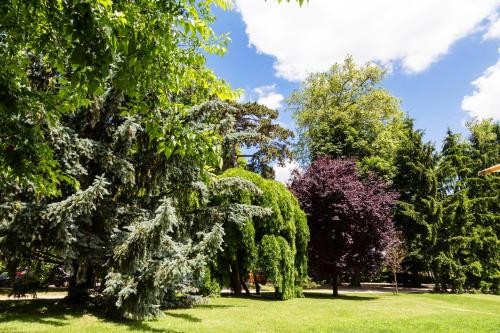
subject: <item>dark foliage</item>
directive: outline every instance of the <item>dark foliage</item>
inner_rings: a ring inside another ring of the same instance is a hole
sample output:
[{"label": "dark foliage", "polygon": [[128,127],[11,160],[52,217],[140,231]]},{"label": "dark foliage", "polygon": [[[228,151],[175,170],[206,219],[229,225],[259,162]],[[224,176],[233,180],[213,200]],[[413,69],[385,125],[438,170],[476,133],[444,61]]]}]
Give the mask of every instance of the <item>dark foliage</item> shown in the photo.
[{"label": "dark foliage", "polygon": [[376,272],[384,262],[384,252],[395,233],[391,214],[396,194],[390,191],[386,183],[370,174],[364,182],[358,172],[354,160],[332,160],[325,157],[321,157],[311,164],[309,168],[302,173],[296,173],[290,185],[291,190],[297,197],[302,208],[306,212],[311,236],[309,248],[310,269],[313,276],[324,278],[331,275],[334,280],[341,274],[349,274],[356,279],[362,274],[371,274]]}]

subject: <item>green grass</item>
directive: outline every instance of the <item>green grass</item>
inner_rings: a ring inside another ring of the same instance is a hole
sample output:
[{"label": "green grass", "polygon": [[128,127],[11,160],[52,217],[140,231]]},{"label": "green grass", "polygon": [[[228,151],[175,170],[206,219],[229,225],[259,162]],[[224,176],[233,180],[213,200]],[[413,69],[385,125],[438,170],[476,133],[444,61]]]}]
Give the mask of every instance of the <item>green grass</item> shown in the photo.
[{"label": "green grass", "polygon": [[53,333],[106,332],[294,332],[482,332],[500,332],[500,297],[491,295],[467,295],[407,294],[394,295],[388,294],[350,294],[334,299],[327,295],[320,295],[309,294],[306,298],[283,301],[276,301],[267,299],[223,297],[211,300],[209,304],[192,309],[166,311],[166,316],[155,321],[135,322],[106,320],[97,313],[88,313],[81,310],[66,308],[62,302],[51,300],[27,301],[0,301],[0,332],[49,332]]}]

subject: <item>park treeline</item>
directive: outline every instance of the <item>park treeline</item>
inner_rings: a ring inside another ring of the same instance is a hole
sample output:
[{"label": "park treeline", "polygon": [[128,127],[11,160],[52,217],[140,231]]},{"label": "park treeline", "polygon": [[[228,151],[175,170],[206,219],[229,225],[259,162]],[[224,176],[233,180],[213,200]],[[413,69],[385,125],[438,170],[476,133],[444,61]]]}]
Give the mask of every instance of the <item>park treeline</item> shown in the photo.
[{"label": "park treeline", "polygon": [[375,65],[357,66],[351,57],[347,57],[343,64],[334,65],[328,72],[310,75],[289,99],[289,106],[294,110],[299,132],[298,154],[305,161],[315,161],[324,156],[334,159],[349,157],[356,158],[359,170],[368,179],[372,173],[387,181],[390,187],[398,196],[394,204],[394,225],[403,235],[407,253],[402,263],[402,269],[411,275],[407,278],[409,284],[418,286],[422,275],[429,277],[436,283],[436,290],[460,292],[466,291],[499,292],[500,254],[499,240],[500,226],[500,177],[493,175],[478,176],[478,172],[500,162],[500,124],[491,120],[471,120],[466,125],[468,133],[465,138],[448,130],[439,149],[434,143],[424,141],[424,131],[414,128],[413,121],[402,112],[399,100],[382,87],[384,71]]},{"label": "park treeline", "polygon": [[[236,103],[238,93],[205,66],[205,53],[223,54],[229,38],[225,35],[216,35],[210,26],[214,21],[212,6],[229,7],[230,1],[49,1],[7,0],[0,3],[0,262],[19,288],[24,278],[32,287],[49,283],[47,276],[54,265],[68,271],[69,301],[84,302],[121,316],[139,319],[160,315],[163,307],[175,305],[181,295],[218,293],[224,285],[241,294],[250,272],[256,282],[272,281],[277,299],[302,296],[302,287],[310,283],[309,276],[333,278],[334,290],[340,275],[352,277],[353,284],[378,272],[392,258],[392,269],[404,270],[416,276],[431,274],[439,290],[499,292],[499,177],[493,176],[478,177],[476,172],[499,161],[499,124],[488,120],[469,122],[470,137],[463,139],[449,132],[439,153],[401,111],[399,100],[382,88],[383,71],[375,65],[357,67],[351,57],[324,73],[312,74],[287,101],[297,121],[298,143],[291,145],[293,133],[277,122],[278,112],[256,103]],[[304,165],[293,174],[289,189],[274,180],[273,163],[283,164],[295,155]]]}]

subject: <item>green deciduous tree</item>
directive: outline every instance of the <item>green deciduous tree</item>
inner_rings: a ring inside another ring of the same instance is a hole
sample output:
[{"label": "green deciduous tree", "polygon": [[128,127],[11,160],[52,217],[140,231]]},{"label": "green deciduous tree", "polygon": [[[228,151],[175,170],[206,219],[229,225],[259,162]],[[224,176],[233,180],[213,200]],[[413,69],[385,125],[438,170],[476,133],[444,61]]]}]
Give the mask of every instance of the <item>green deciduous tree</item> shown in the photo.
[{"label": "green deciduous tree", "polygon": [[304,160],[314,160],[321,156],[328,156],[332,158],[347,157],[354,157],[359,161],[362,171],[373,171],[387,179],[391,179],[395,172],[394,159],[401,140],[404,135],[403,116],[399,101],[380,85],[384,75],[383,70],[377,66],[369,64],[361,67],[357,66],[352,57],[347,57],[343,64],[335,64],[328,72],[312,74],[302,83],[302,87],[297,91],[293,93],[289,100],[289,107],[294,111],[298,126],[299,140],[299,153]]},{"label": "green deciduous tree", "polygon": [[[309,235],[306,218],[296,199],[282,184],[272,180],[267,180],[254,173],[237,168],[226,170],[220,177],[220,182],[247,182],[250,186],[237,188],[233,187],[234,191],[215,191],[213,201],[217,204],[219,211],[224,217],[224,228],[225,232],[223,250],[219,254],[214,273],[222,282],[228,282],[235,293],[240,295],[242,285],[250,272],[261,272],[273,281],[277,297],[281,299],[287,299],[301,295],[301,287],[307,276],[307,246]],[[239,209],[252,209],[259,213],[249,217],[239,214],[235,207]]]},{"label": "green deciduous tree", "polygon": [[[70,176],[63,173],[54,156],[47,139],[49,127],[57,123],[62,116],[84,109],[95,115],[99,105],[110,89],[123,100],[116,112],[131,116],[140,115],[145,123],[144,129],[166,156],[175,151],[179,153],[187,149],[188,140],[182,132],[182,124],[175,118],[191,106],[203,102],[207,95],[216,95],[223,100],[235,94],[204,65],[205,59],[200,50],[221,54],[228,39],[224,36],[216,36],[210,27],[215,18],[210,11],[213,4],[225,7],[230,6],[225,0],[187,1],[121,1],[99,0],[77,1],[43,1],[9,0],[0,3],[0,128],[2,132],[0,139],[0,156],[1,180],[14,179],[25,184],[34,184],[36,191],[55,195],[61,182],[72,183]],[[160,114],[159,110],[169,110],[169,117]]]}]

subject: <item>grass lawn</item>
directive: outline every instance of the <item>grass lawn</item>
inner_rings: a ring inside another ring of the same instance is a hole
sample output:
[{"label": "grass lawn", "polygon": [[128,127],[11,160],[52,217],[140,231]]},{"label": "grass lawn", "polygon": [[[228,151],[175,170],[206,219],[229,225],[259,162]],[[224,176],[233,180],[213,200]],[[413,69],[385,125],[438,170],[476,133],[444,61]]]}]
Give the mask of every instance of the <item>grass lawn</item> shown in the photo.
[{"label": "grass lawn", "polygon": [[190,309],[167,311],[165,317],[153,321],[137,322],[122,321],[117,322],[104,319],[96,313],[89,313],[76,309],[68,309],[60,301],[54,300],[22,301],[0,301],[0,332],[51,332],[55,333],[104,332],[300,332],[470,332],[500,332],[500,297],[491,295],[467,295],[407,294],[394,295],[388,294],[365,294],[347,294],[335,299],[323,294],[308,294],[306,298],[283,301],[276,301],[267,299],[223,297],[211,300],[209,304]]}]

